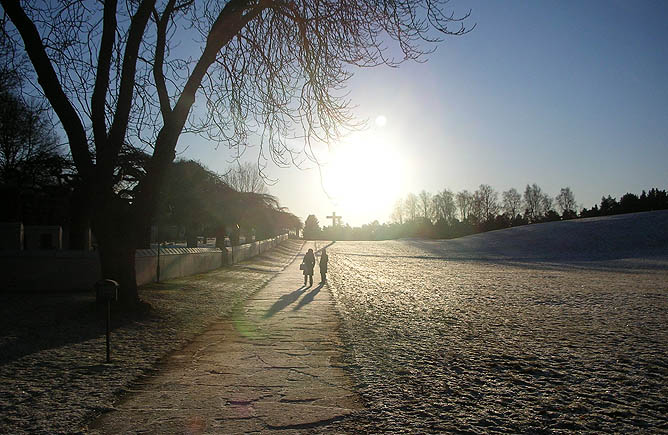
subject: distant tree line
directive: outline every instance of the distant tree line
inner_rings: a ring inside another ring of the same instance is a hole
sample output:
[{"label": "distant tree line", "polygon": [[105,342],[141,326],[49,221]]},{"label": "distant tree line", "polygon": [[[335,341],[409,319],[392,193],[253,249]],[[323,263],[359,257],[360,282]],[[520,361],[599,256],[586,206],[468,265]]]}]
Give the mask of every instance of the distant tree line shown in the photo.
[{"label": "distant tree line", "polygon": [[417,194],[412,193],[397,201],[393,210],[390,223],[381,224],[377,221],[359,227],[341,226],[320,228],[316,216],[310,215],[305,222],[304,237],[308,239],[349,240],[382,240],[402,238],[433,238],[446,239],[460,237],[476,233],[536,223],[636,212],[668,209],[668,196],[665,190],[653,188],[640,194],[626,193],[618,201],[610,196],[602,197],[600,205],[594,205],[591,209],[583,208],[578,212],[579,207],[571,187],[563,187],[555,197],[548,196],[537,183],[526,186],[522,194],[515,187],[500,193],[489,185],[481,184],[475,192],[465,190],[455,193],[448,189],[432,194],[424,190]]}]

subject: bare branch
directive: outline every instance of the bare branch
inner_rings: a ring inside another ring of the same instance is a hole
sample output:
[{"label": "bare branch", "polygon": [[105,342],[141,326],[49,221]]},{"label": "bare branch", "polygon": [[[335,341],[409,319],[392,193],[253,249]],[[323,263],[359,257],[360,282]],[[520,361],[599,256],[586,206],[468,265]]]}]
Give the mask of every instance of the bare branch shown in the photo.
[{"label": "bare branch", "polygon": [[81,121],[76,111],[65,94],[39,35],[37,28],[17,2],[6,0],[1,0],[0,3],[22,36],[27,53],[38,76],[38,81],[51,105],[58,116],[69,139],[72,156],[81,175],[91,175],[93,167],[87,144],[87,137]]}]

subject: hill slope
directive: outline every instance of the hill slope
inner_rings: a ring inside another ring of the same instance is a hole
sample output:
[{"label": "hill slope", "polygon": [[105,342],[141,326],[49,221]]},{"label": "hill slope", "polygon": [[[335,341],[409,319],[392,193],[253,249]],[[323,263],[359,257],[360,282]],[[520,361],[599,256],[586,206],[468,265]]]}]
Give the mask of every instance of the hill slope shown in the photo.
[{"label": "hill slope", "polygon": [[420,247],[436,255],[452,259],[466,259],[520,261],[576,262],[587,261],[604,261],[626,259],[657,260],[659,265],[668,265],[668,210],[657,211],[563,221],[523,226],[473,235],[451,240],[427,241],[410,241]]}]

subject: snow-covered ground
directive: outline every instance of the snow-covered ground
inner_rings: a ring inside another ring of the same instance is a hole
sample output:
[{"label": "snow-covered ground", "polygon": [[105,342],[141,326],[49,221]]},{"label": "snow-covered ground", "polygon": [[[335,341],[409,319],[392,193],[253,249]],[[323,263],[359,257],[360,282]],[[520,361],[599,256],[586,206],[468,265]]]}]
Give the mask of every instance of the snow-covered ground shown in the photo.
[{"label": "snow-covered ground", "polygon": [[444,241],[412,241],[412,245],[417,246],[433,255],[441,256],[447,259],[468,259],[522,262],[520,261],[564,262],[568,263],[579,262],[590,263],[600,261],[639,259],[638,265],[647,262],[661,266],[668,266],[668,210],[657,211],[581,219],[524,226],[478,234],[462,238]]},{"label": "snow-covered ground", "polygon": [[445,241],[337,242],[329,247],[330,283],[341,317],[351,370],[369,408],[349,430],[431,433],[459,431],[485,433],[498,431],[514,433],[567,432],[668,432],[668,212],[663,211],[527,226]]},{"label": "snow-covered ground", "polygon": [[112,364],[105,364],[105,309],[95,306],[95,295],[83,293],[63,294],[0,294],[0,434],[45,433],[85,433],[89,419],[111,408],[118,392],[126,391],[137,378],[150,372],[161,357],[182,346],[214,321],[225,317],[294,259],[303,244],[299,241],[290,241],[252,260],[208,273],[143,286],[139,295],[153,306],[148,315],[122,316],[119,312],[112,315],[111,353]]}]

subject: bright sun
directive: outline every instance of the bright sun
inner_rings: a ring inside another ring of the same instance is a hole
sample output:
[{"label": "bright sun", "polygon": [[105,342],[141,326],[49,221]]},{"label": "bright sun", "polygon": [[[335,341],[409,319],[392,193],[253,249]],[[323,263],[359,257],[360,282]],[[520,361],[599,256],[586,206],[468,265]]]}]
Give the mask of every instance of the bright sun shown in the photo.
[{"label": "bright sun", "polygon": [[339,208],[341,213],[347,213],[348,221],[361,220],[364,224],[376,219],[382,222],[386,220],[393,204],[400,195],[405,181],[405,162],[395,144],[378,131],[369,131],[351,135],[342,143],[332,147],[328,163],[323,167],[323,181],[325,188],[333,200],[333,205]]}]

